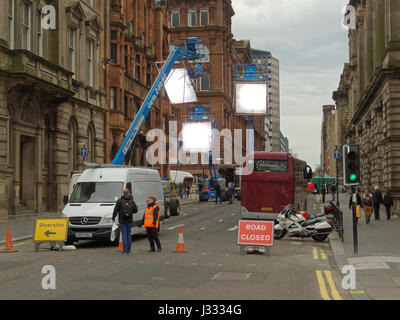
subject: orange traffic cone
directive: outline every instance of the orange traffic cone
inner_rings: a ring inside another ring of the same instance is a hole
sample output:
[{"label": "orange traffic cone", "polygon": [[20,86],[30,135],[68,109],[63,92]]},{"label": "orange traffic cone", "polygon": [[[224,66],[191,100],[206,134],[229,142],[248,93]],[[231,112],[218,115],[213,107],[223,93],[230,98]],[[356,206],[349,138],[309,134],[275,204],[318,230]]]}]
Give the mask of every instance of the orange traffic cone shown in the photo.
[{"label": "orange traffic cone", "polygon": [[4,251],[0,251],[2,252],[6,252],[10,253],[13,252],[17,252],[17,250],[13,248],[12,242],[11,231],[10,233],[10,229],[8,226],[7,235],[7,239],[5,249]]},{"label": "orange traffic cone", "polygon": [[183,231],[182,226],[180,226],[178,237],[178,241],[176,249],[176,252],[185,252],[184,244]]},{"label": "orange traffic cone", "polygon": [[120,231],[119,243],[118,247],[118,251],[123,251],[123,247],[122,236],[122,232]]}]

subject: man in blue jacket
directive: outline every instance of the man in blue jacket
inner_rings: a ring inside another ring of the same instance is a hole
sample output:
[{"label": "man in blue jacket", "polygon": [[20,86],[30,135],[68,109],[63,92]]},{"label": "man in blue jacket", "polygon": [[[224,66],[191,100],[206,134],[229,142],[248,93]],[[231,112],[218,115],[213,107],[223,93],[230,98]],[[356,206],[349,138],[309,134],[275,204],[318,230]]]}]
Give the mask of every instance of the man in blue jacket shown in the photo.
[{"label": "man in blue jacket", "polygon": [[232,182],[230,182],[229,185],[227,192],[227,196],[229,201],[229,204],[232,204],[232,202],[234,191],[234,186]]}]

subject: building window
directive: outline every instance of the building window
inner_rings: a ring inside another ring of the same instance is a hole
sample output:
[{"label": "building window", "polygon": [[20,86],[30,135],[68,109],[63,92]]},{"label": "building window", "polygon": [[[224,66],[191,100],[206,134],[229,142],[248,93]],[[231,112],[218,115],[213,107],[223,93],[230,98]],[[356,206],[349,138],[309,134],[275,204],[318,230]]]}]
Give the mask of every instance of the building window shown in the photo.
[{"label": "building window", "polygon": [[117,31],[115,30],[111,30],[111,34],[110,39],[111,37],[110,54],[111,55],[110,57],[113,61],[111,62],[116,63],[117,63],[116,57],[117,55],[117,42],[116,44],[117,38]]},{"label": "building window", "polygon": [[208,26],[209,24],[209,13],[208,8],[201,8],[200,13],[200,25],[203,26]]},{"label": "building window", "polygon": [[168,133],[168,117],[167,115],[163,115],[162,120],[162,129],[164,133]]},{"label": "building window", "polygon": [[152,80],[151,77],[151,64],[149,63],[147,63],[146,74],[146,84],[149,88],[150,87],[152,83],[151,80]]},{"label": "building window", "polygon": [[128,118],[128,98],[125,94],[124,99],[124,119],[127,120]]},{"label": "building window", "polygon": [[136,60],[135,58],[136,66],[136,73],[135,75],[137,80],[140,81],[141,67],[140,65],[141,61],[140,56],[138,55],[136,55]]},{"label": "building window", "polygon": [[117,32],[115,30],[111,30],[111,40],[117,40]]},{"label": "building window", "polygon": [[124,49],[124,68],[125,72],[128,72],[129,68],[128,61],[129,56],[128,58],[128,46],[125,46]]},{"label": "building window", "polygon": [[88,85],[92,87],[93,85],[93,50],[94,46],[93,45],[94,41],[91,39],[89,39],[88,42]]},{"label": "building window", "polygon": [[113,63],[117,63],[116,56],[116,52],[117,44],[115,43],[111,43],[111,58]]},{"label": "building window", "polygon": [[14,49],[14,0],[8,0],[8,39],[9,47],[10,49]]},{"label": "building window", "polygon": [[110,88],[110,110],[116,110],[116,89],[117,88],[114,87]]},{"label": "building window", "polygon": [[180,16],[179,9],[173,9],[171,15],[171,25],[174,29],[175,28],[180,26]]},{"label": "building window", "polygon": [[70,172],[71,173],[74,169],[74,149],[75,133],[74,126],[71,121],[70,121],[68,125],[68,150],[67,148],[68,156],[67,154],[68,160],[68,172]]},{"label": "building window", "polygon": [[43,30],[41,25],[42,19],[42,15],[40,11],[39,11],[37,16],[38,18],[38,26],[37,24],[38,30],[38,55],[41,57],[43,57]]},{"label": "building window", "polygon": [[201,76],[200,81],[200,91],[206,91],[210,90],[210,74],[208,72],[204,72]]},{"label": "building window", "polygon": [[68,70],[74,73],[75,73],[75,29],[71,28],[69,28],[68,31]]},{"label": "building window", "polygon": [[195,8],[190,8],[188,11],[188,25],[189,27],[193,27],[196,26],[197,21],[197,13]]},{"label": "building window", "polygon": [[86,144],[87,152],[87,156],[86,161],[89,162],[93,162],[93,131],[90,125],[89,124],[87,131],[87,140]]},{"label": "building window", "polygon": [[22,49],[30,50],[31,44],[30,44],[31,24],[31,6],[28,2],[23,2],[22,9]]}]

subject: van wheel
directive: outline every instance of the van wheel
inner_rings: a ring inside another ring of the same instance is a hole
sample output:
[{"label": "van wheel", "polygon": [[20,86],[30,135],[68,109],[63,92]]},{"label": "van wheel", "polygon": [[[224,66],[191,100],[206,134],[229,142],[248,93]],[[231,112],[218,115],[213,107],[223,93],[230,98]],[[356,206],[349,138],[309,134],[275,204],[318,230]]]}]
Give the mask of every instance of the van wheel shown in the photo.
[{"label": "van wheel", "polygon": [[165,219],[171,218],[170,217],[170,207],[168,203],[166,203],[165,208]]},{"label": "van wheel", "polygon": [[176,199],[172,199],[169,204],[170,204],[170,215],[173,216],[178,216],[180,214],[179,201]]}]

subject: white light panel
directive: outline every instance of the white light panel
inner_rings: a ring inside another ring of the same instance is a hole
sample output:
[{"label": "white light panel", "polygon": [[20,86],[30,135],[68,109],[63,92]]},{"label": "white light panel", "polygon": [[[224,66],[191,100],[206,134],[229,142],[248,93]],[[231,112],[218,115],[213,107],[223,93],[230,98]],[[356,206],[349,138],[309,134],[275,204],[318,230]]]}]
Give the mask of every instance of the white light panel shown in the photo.
[{"label": "white light panel", "polygon": [[265,83],[257,84],[259,83],[235,83],[236,93],[236,113],[243,114],[266,114],[267,106],[267,84]]},{"label": "white light panel", "polygon": [[182,68],[178,68],[176,69],[172,69],[170,74],[167,79],[165,84],[165,88],[169,98],[171,104],[176,104],[197,102],[197,98],[195,90],[189,77],[186,69]]},{"label": "white light panel", "polygon": [[187,123],[183,123],[182,126],[183,151],[188,152],[208,152],[210,151],[212,131],[211,126],[211,122],[189,122]]}]

